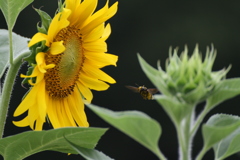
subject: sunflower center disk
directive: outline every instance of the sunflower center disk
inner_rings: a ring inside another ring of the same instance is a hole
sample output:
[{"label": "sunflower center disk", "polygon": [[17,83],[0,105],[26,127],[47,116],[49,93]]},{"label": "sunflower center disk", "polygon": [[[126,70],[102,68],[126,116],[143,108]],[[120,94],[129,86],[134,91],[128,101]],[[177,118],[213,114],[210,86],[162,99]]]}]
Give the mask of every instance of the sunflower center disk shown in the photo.
[{"label": "sunflower center disk", "polygon": [[68,27],[60,31],[57,36],[56,35],[55,41],[59,41],[63,40],[64,42],[65,50],[63,53],[56,55],[52,55],[49,53],[47,57],[46,55],[47,63],[54,63],[56,66],[53,68],[48,70],[46,74],[45,73],[46,85],[46,89],[53,98],[62,98],[66,97],[72,93],[79,77],[79,74],[83,65],[84,59],[84,57],[81,45],[81,36],[78,30],[72,27]]}]

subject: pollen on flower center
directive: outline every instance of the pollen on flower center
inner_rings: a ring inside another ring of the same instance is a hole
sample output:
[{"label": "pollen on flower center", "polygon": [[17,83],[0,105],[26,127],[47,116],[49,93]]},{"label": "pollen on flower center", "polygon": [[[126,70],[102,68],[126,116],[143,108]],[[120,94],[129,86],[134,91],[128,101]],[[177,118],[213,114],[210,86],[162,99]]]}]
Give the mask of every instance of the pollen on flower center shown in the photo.
[{"label": "pollen on flower center", "polygon": [[81,41],[81,35],[78,29],[77,29],[73,27],[69,27],[62,29],[57,35],[54,40],[55,41],[63,41],[63,43],[66,49],[63,53],[56,55],[51,55],[49,52],[46,58],[46,63],[49,64],[53,64],[57,65],[53,68],[49,69],[45,75],[46,85],[46,89],[53,98],[62,98],[66,97],[73,92],[74,88],[79,77],[79,74],[82,68],[84,61],[85,58],[83,52]]}]

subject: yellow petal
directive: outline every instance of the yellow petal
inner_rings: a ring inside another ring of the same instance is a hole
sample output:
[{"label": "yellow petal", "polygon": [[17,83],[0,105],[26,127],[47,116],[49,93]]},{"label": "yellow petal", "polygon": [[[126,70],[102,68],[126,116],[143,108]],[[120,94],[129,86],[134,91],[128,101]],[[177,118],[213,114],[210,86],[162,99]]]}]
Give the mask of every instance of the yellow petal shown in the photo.
[{"label": "yellow petal", "polygon": [[117,8],[118,2],[114,3],[109,9],[108,6],[108,0],[106,4],[102,9],[101,9],[95,13],[93,13],[95,14],[88,19],[89,23],[80,30],[82,31],[84,35],[85,34],[92,30],[96,27],[104,22],[110,18],[117,12]]},{"label": "yellow petal", "polygon": [[42,121],[39,117],[36,121],[35,127],[35,131],[41,131],[42,129],[42,128],[44,121]]},{"label": "yellow petal", "polygon": [[28,47],[30,47],[35,44],[41,41],[46,41],[45,45],[48,46],[49,46],[48,36],[46,34],[40,33],[36,33],[32,38],[28,44]]},{"label": "yellow petal", "polygon": [[87,121],[87,119],[86,115],[84,111],[84,105],[82,99],[79,94],[78,91],[74,91],[76,92],[72,92],[74,93],[68,97],[72,107],[70,107],[71,112],[75,120],[79,126],[84,127],[88,127],[89,125]]},{"label": "yellow petal", "polygon": [[46,69],[54,68],[55,66],[55,64],[49,64],[45,66],[45,70]]},{"label": "yellow petal", "polygon": [[75,24],[79,17],[82,17],[78,15],[80,14],[76,14],[80,11],[78,10],[82,10],[82,8],[80,6],[81,0],[69,0],[65,1],[66,3],[66,8],[71,10],[72,12],[68,18],[68,19],[71,23],[72,25],[76,25]]},{"label": "yellow petal", "polygon": [[57,116],[58,122],[60,123],[60,127],[65,127],[65,117],[63,117],[64,112],[63,114],[62,101],[62,99],[59,100],[55,100],[54,102],[55,106],[55,113]]},{"label": "yellow petal", "polygon": [[34,130],[34,126],[35,122],[38,117],[38,112],[37,108],[39,108],[35,105],[39,105],[37,104],[34,105],[36,106],[32,106],[29,108],[28,113],[28,119],[30,128]]},{"label": "yellow petal", "polygon": [[35,66],[31,75],[28,76],[26,75],[21,74],[20,77],[23,78],[29,78],[38,76],[40,73],[41,75],[41,73],[38,68],[39,67]]},{"label": "yellow petal", "polygon": [[68,127],[72,126],[72,125],[67,114],[65,108],[67,107],[65,106],[66,104],[68,108],[68,104],[63,102],[66,100],[65,98],[61,100],[60,104],[60,108],[59,108],[61,113],[61,117],[63,120],[63,127]]},{"label": "yellow petal", "polygon": [[60,30],[67,27],[70,23],[67,19],[70,14],[71,14],[71,10],[67,9],[63,9],[63,11],[58,13],[59,14],[55,15],[49,27],[48,32],[48,38],[50,42],[53,42],[54,37],[55,37]]},{"label": "yellow petal", "polygon": [[82,73],[79,78],[79,80],[83,85],[89,87],[87,88],[93,89],[99,91],[105,90],[109,88],[109,85],[104,82],[97,79],[92,78],[88,76],[84,73]]},{"label": "yellow petal", "polygon": [[61,42],[53,42],[49,51],[52,55],[62,54],[60,53],[64,52],[65,48],[65,46],[63,45],[63,41],[59,41]]},{"label": "yellow petal", "polygon": [[73,118],[73,116],[70,110],[71,107],[73,107],[69,105],[72,103],[69,103],[69,98],[67,98],[63,100],[64,106],[64,111],[66,114],[67,118],[69,122],[69,126],[76,126],[76,124]]},{"label": "yellow petal", "polygon": [[13,121],[13,124],[19,127],[25,127],[29,125],[28,119],[26,116],[25,118],[19,121]]},{"label": "yellow petal", "polygon": [[[76,26],[81,29],[88,21],[87,20],[93,13],[96,8],[98,0],[84,0],[79,7],[80,8],[75,10],[77,11],[72,15],[78,15],[78,21],[76,22]],[[80,15],[82,16],[79,16]]]},{"label": "yellow petal", "polygon": [[45,53],[43,52],[39,52],[36,56],[36,60],[39,70],[41,73],[45,73],[46,72],[45,68],[44,68],[46,64],[45,65],[45,60],[44,56],[45,58]]},{"label": "yellow petal", "polygon": [[111,27],[109,23],[108,23],[105,28],[104,31],[103,36],[102,34],[102,38],[104,41],[107,40],[108,36],[109,37],[111,33]]},{"label": "yellow petal", "polygon": [[[36,82],[34,83],[33,83],[31,78],[28,82],[30,85],[35,85],[39,83],[44,77],[44,74],[40,72],[38,67],[34,67],[36,68],[36,70],[34,74],[36,74]],[[35,77],[35,76],[30,75],[30,76],[21,75],[21,77]]]},{"label": "yellow petal", "polygon": [[106,42],[105,42],[100,39],[100,40],[92,42],[83,42],[83,46],[86,51],[93,52],[107,52],[107,46]]},{"label": "yellow petal", "polygon": [[14,117],[18,116],[22,114],[28,110],[28,109],[36,104],[36,99],[38,94],[39,86],[40,85],[34,85],[36,86],[32,87],[28,94],[26,96],[17,108],[14,113]]},{"label": "yellow petal", "polygon": [[56,106],[54,102],[53,102],[54,100],[49,97],[49,98],[48,102],[49,100],[47,111],[48,117],[50,121],[54,128],[58,128],[61,127],[57,117],[56,111],[54,110],[56,110]]},{"label": "yellow petal", "polygon": [[93,66],[86,63],[87,64],[84,64],[83,70],[86,75],[90,77],[102,80],[109,83],[116,83],[116,81],[111,77],[109,75],[102,71],[98,68],[93,67]]},{"label": "yellow petal", "polygon": [[89,88],[88,88],[81,83],[82,82],[77,82],[77,85],[81,93],[85,99],[89,102],[91,102],[91,101],[93,97],[93,95]]},{"label": "yellow petal", "polygon": [[116,66],[116,63],[118,59],[118,56],[112,54],[102,53],[91,53],[93,52],[89,53],[89,52],[85,54],[86,59],[85,60],[86,63],[98,66],[100,68],[104,67],[108,65],[112,65]]},{"label": "yellow petal", "polygon": [[34,84],[37,84],[43,80],[44,76],[44,74],[39,71],[39,73],[37,77],[36,78],[36,83]]},{"label": "yellow petal", "polygon": [[95,41],[101,38],[104,32],[104,24],[103,24],[101,25],[100,25],[97,27],[92,31],[90,33],[83,37],[83,40],[84,42],[88,42]]},{"label": "yellow petal", "polygon": [[42,122],[46,122],[45,121],[47,106],[46,98],[44,97],[46,97],[45,93],[46,95],[45,85],[45,81],[41,81],[43,82],[39,84],[39,89],[37,99],[37,103],[39,118]]}]

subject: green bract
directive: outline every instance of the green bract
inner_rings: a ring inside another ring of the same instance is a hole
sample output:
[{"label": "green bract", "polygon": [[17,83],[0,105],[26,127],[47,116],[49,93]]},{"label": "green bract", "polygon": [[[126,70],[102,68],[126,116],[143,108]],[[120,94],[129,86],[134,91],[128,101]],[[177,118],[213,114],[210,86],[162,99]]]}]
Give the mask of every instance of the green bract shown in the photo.
[{"label": "green bract", "polygon": [[[29,66],[31,66],[32,67],[28,67],[28,71],[27,71],[26,75],[29,75],[28,76],[32,74],[33,68],[36,64],[36,62],[35,58],[37,54],[37,53],[41,52],[45,52],[50,48],[45,45],[45,41],[41,41],[43,42],[39,42],[30,47],[31,54],[23,60],[27,61]],[[38,32],[45,34],[47,34],[48,30],[49,27],[52,20],[52,18],[45,12],[39,9],[35,9],[35,10],[39,15],[41,19],[41,26],[37,25]],[[22,84],[28,83],[28,81],[29,79],[33,79],[33,83],[35,78],[25,78],[24,80],[23,78]]]}]

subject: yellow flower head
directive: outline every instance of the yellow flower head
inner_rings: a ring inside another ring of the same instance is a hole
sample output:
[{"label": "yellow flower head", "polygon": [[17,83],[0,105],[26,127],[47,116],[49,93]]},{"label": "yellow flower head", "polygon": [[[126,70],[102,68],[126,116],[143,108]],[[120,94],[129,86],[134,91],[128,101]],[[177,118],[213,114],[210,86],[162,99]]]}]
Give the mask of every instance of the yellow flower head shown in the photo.
[{"label": "yellow flower head", "polygon": [[28,111],[27,116],[22,120],[12,122],[17,126],[21,127],[28,126],[35,130],[42,130],[43,123],[45,122],[47,117],[55,128],[71,126],[76,126],[89,127],[84,110],[84,101],[90,103],[93,97],[91,89],[100,91],[105,90],[110,86],[104,82],[115,83],[115,80],[101,70],[100,68],[109,65],[116,65],[118,57],[107,53],[107,45],[105,41],[111,33],[111,29],[109,23],[105,26],[104,22],[113,16],[117,10],[117,2],[109,8],[107,2],[105,6],[94,13],[97,5],[97,0],[66,0],[65,5],[60,11],[52,20],[46,34],[40,32],[35,34],[29,43],[30,47],[42,41],[48,49],[37,53],[35,59],[36,63],[31,75],[21,75],[21,77],[31,79],[28,81],[32,86],[31,90],[23,100],[14,113],[14,116],[18,116]]}]

